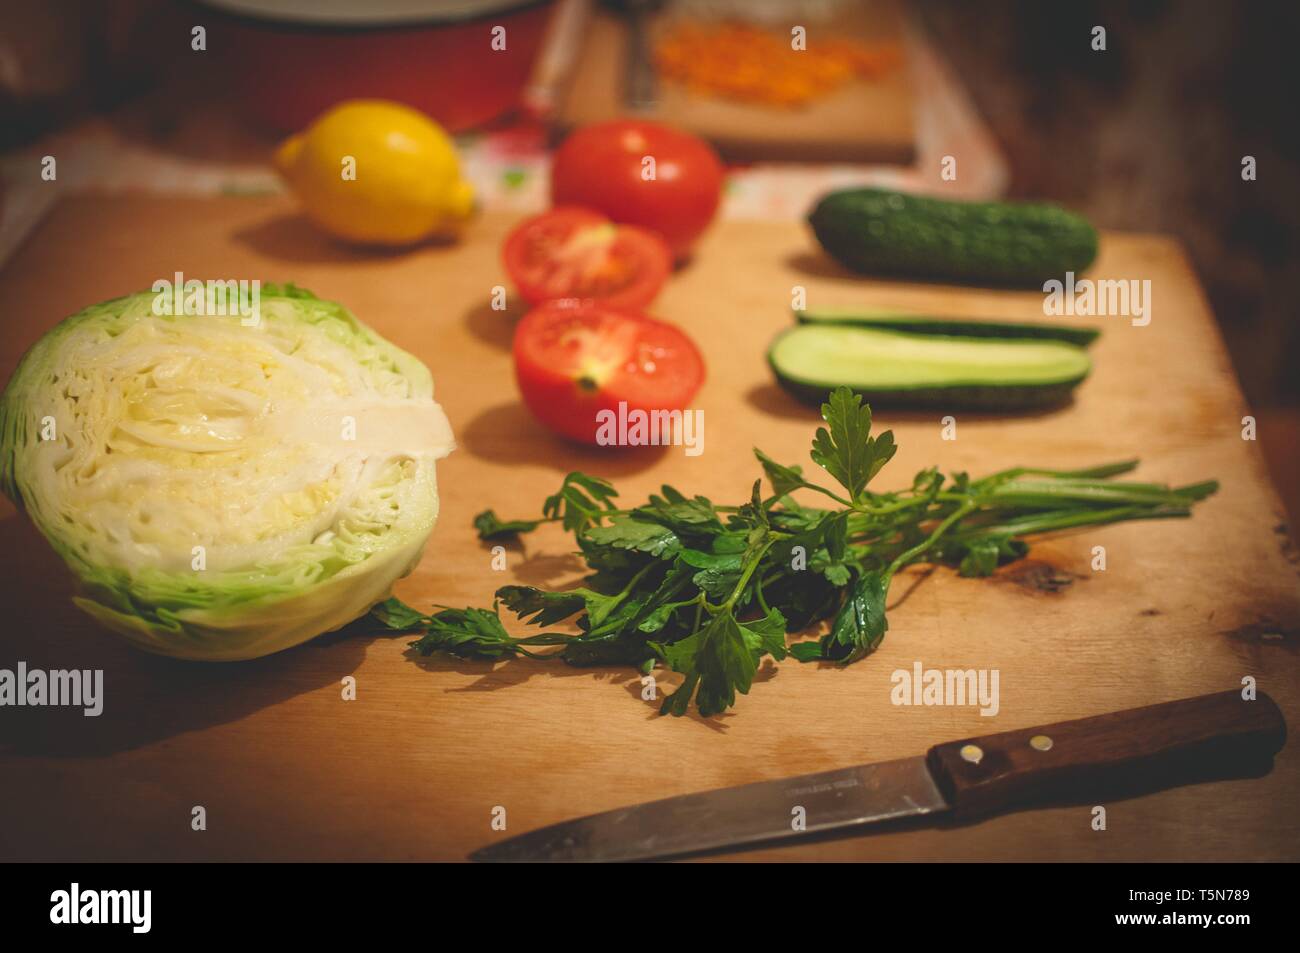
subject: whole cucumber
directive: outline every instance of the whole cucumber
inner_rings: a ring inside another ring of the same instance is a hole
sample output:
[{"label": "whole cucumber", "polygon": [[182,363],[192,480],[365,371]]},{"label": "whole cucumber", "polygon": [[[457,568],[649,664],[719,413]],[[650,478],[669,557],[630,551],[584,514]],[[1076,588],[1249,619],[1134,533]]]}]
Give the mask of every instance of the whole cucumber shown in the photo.
[{"label": "whole cucumber", "polygon": [[1097,232],[1085,218],[1053,205],[1038,203],[967,202],[912,195],[874,188],[859,188],[828,193],[816,204],[808,219],[822,248],[847,267],[860,272],[983,284],[1039,286],[1051,278],[1063,279],[1066,271],[1083,272],[1097,256]]}]

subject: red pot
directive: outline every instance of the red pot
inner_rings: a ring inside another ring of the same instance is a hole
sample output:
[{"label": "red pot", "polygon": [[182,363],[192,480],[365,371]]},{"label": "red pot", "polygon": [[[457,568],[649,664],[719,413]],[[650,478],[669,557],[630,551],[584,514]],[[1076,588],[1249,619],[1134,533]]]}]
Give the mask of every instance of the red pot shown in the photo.
[{"label": "red pot", "polygon": [[[222,54],[230,65],[222,77],[233,86],[250,118],[281,133],[301,129],[337,102],[357,97],[397,100],[424,111],[451,132],[481,125],[516,107],[542,43],[553,2],[548,0],[374,0],[352,4],[335,0],[200,0],[199,6],[214,16],[209,30],[208,51]],[[504,30],[505,50],[492,49],[497,26]]]}]

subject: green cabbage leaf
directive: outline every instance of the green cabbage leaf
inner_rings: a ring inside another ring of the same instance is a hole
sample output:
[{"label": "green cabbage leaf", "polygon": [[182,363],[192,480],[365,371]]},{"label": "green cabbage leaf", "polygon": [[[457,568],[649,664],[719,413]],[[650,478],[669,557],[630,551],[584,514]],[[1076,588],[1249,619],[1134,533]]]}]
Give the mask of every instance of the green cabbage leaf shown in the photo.
[{"label": "green cabbage leaf", "polygon": [[24,510],[77,577],[75,604],[146,651],[190,659],[237,660],[274,653],[346,624],[388,596],[395,581],[415,568],[438,515],[435,462],[454,448],[450,425],[434,398],[432,377],[420,361],[380,337],[340,306],[292,286],[262,286],[256,326],[234,314],[155,314],[155,293],[141,293],[98,304],[62,321],[26,354],[0,399],[0,488]]}]

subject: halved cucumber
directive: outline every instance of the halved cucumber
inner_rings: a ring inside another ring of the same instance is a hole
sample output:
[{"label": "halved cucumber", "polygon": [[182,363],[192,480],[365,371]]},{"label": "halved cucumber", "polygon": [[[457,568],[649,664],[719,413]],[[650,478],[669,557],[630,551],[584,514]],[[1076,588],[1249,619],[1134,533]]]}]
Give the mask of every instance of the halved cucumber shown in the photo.
[{"label": "halved cucumber", "polygon": [[1049,406],[1064,401],[1089,372],[1092,362],[1081,347],[1057,341],[922,335],[844,325],[808,323],[799,325],[780,334],[769,348],[768,359],[781,385],[802,399],[821,402],[834,387],[848,385],[874,406],[942,407],[956,409],[1019,409]]},{"label": "halved cucumber", "polygon": [[958,318],[921,315],[883,309],[794,311],[799,323],[814,323],[851,325],[921,334],[931,334],[968,337],[1021,338],[1064,341],[1081,346],[1088,346],[1100,335],[1100,329],[1040,322],[1019,322],[996,320],[970,320]]}]

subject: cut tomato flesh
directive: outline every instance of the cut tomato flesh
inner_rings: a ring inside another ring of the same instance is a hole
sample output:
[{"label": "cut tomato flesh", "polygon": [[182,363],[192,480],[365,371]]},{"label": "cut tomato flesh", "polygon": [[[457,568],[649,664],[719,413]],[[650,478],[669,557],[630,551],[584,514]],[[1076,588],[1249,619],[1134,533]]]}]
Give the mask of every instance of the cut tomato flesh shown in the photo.
[{"label": "cut tomato flesh", "polygon": [[652,300],[671,270],[671,254],[662,240],[639,229],[614,225],[599,215],[580,209],[557,209],[525,221],[508,238],[504,252],[507,268],[522,295],[531,303],[570,298],[601,301],[624,307],[640,307]]},{"label": "cut tomato flesh", "polygon": [[530,283],[544,289],[550,297],[601,297],[624,289],[636,275],[625,253],[621,257],[615,244],[616,229],[611,223],[590,227],[581,227],[565,235],[539,234],[530,245],[530,255],[524,266],[524,273]]},{"label": "cut tomato flesh", "polygon": [[696,346],[678,328],[639,313],[613,309],[603,305],[571,302],[550,302],[531,311],[517,327],[514,345],[516,375],[526,403],[542,422],[563,435],[593,443],[600,410],[616,410],[621,402],[630,410],[682,410],[694,396],[703,381],[704,365]]}]

